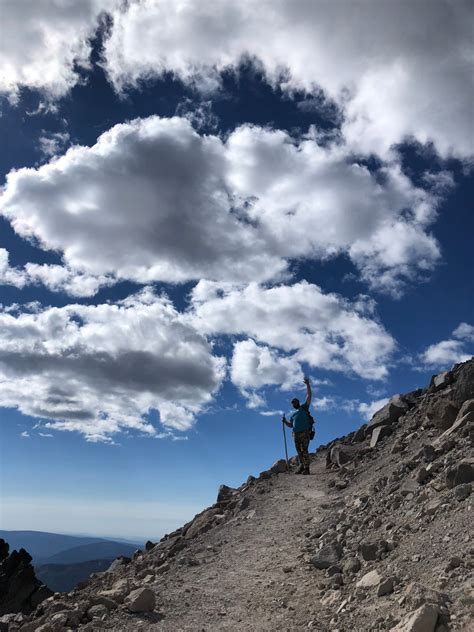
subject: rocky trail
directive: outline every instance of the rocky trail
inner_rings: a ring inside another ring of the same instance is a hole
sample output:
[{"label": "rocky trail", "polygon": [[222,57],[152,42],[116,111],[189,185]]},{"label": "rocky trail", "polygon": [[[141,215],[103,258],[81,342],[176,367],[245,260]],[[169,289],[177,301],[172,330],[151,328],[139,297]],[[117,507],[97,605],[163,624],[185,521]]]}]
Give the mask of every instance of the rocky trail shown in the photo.
[{"label": "rocky trail", "polygon": [[311,476],[288,474],[282,460],[236,489],[221,486],[216,503],[159,543],[148,543],[145,551],[138,551],[132,560],[118,557],[107,572],[96,574],[69,594],[56,593],[35,606],[25,606],[22,613],[0,616],[0,630],[30,632],[97,631],[217,631],[318,630],[322,632],[440,632],[473,630],[473,584],[474,550],[472,522],[472,483],[474,479],[474,360],[434,377],[427,388],[396,396],[361,429],[318,449],[311,457]]}]

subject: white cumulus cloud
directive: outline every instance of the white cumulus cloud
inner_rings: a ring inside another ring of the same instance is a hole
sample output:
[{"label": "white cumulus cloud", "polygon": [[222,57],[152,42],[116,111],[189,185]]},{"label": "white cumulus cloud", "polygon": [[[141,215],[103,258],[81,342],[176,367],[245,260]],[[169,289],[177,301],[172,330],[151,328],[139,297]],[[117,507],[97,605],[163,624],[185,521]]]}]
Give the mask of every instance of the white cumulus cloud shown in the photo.
[{"label": "white cumulus cloud", "polygon": [[111,27],[103,42],[102,61],[110,80],[119,92],[128,87],[139,88],[142,81],[169,72],[205,91],[218,89],[222,70],[236,67],[245,58],[257,59],[271,83],[282,85],[290,93],[297,88],[319,96],[321,90],[339,105],[343,115],[343,135],[356,151],[384,155],[390,147],[411,136],[423,143],[432,141],[443,156],[454,155],[464,158],[472,155],[472,90],[473,14],[468,0],[434,0],[430,3],[353,0],[349,3],[324,0],[216,0],[212,2],[197,2],[190,0],[131,0],[127,3],[116,0],[44,0],[37,2],[22,0],[2,0],[2,20],[0,90],[14,100],[23,86],[41,90],[51,99],[63,96],[81,79],[76,67],[90,67],[91,40],[105,11],[110,17]]},{"label": "white cumulus cloud", "polygon": [[86,297],[93,296],[101,287],[113,285],[116,281],[113,277],[102,275],[92,275],[71,269],[67,266],[56,264],[46,264],[26,263],[24,267],[11,266],[9,262],[9,252],[4,248],[0,248],[0,283],[14,286],[21,289],[29,285],[43,285],[52,291],[61,291],[76,297]]},{"label": "white cumulus cloud", "polygon": [[36,1],[22,0],[2,0],[0,4],[1,33],[0,42],[0,93],[6,94],[12,101],[16,100],[22,87],[43,91],[47,98],[54,99],[65,95],[80,79],[75,66],[89,67],[90,63],[91,40],[98,26],[101,13],[120,6],[118,0],[40,0]]},{"label": "white cumulus cloud", "polygon": [[22,413],[46,420],[45,426],[54,429],[80,432],[90,441],[108,440],[119,431],[136,430],[153,436],[158,431],[145,416],[155,410],[159,412],[160,422],[169,430],[187,430],[193,425],[195,416],[211,399],[225,375],[225,360],[214,355],[206,339],[186,323],[167,298],[146,290],[117,303],[97,305],[70,305],[58,308],[44,307],[32,311],[0,312],[0,406],[18,408]]},{"label": "white cumulus cloud", "polygon": [[440,255],[438,243],[428,230],[436,215],[437,197],[412,185],[396,163],[387,164],[374,174],[353,160],[347,149],[339,146],[322,147],[311,135],[296,142],[286,132],[244,125],[225,138],[197,133],[186,118],[163,119],[155,116],[118,125],[102,135],[93,147],[72,147],[64,155],[36,169],[25,168],[10,172],[0,203],[0,211],[22,238],[35,238],[41,247],[61,252],[66,270],[31,267],[29,275],[54,285],[56,277],[68,277],[57,282],[59,287],[86,285],[72,280],[73,273],[87,276],[92,285],[108,284],[110,277],[146,283],[156,281],[179,282],[203,279],[238,282],[277,280],[286,277],[291,259],[325,259],[346,253],[367,282],[375,288],[398,295],[406,282],[432,269]]},{"label": "white cumulus cloud", "polygon": [[420,356],[421,361],[424,366],[428,368],[448,368],[453,364],[469,360],[474,355],[474,326],[463,322],[452,332],[452,337],[429,346]]},{"label": "white cumulus cloud", "polygon": [[343,132],[351,145],[362,152],[384,154],[392,145],[411,135],[421,142],[433,141],[442,155],[472,156],[472,49],[473,14],[468,0],[434,0],[430,3],[353,0],[349,3],[324,0],[251,0],[203,2],[180,0],[172,3],[162,0],[143,0],[128,3],[123,10],[115,10],[112,30],[104,45],[104,63],[111,80],[119,91],[128,86],[137,87],[142,79],[159,76],[167,71],[206,90],[217,88],[221,70],[237,66],[244,57],[258,58],[270,81],[282,84],[290,91],[296,88],[312,93],[322,88],[328,96],[338,103],[344,114]]},{"label": "white cumulus cloud", "polygon": [[290,389],[304,379],[300,364],[295,358],[282,354],[266,345],[257,345],[254,340],[248,339],[235,343],[231,364],[231,380],[241,391],[253,408],[262,406],[265,402],[262,396],[255,393],[258,389],[270,385],[276,385],[284,390]]},{"label": "white cumulus cloud", "polygon": [[[256,384],[271,383],[277,373],[283,375],[282,367],[287,368],[291,383],[300,376],[296,363],[306,362],[312,367],[319,367],[330,370],[350,372],[368,379],[382,379],[387,376],[389,359],[395,348],[395,341],[380,323],[365,314],[359,306],[335,294],[326,294],[318,286],[304,281],[290,285],[282,285],[269,288],[253,283],[243,287],[222,286],[208,281],[200,281],[191,293],[192,310],[187,315],[195,328],[209,336],[224,334],[251,337],[257,349],[250,343],[237,347],[237,358],[242,358],[233,373],[239,381],[249,386],[252,374]],[[255,343],[266,345],[278,351],[266,351],[264,347],[259,348]],[[262,357],[265,362],[263,368],[260,363]]]}]

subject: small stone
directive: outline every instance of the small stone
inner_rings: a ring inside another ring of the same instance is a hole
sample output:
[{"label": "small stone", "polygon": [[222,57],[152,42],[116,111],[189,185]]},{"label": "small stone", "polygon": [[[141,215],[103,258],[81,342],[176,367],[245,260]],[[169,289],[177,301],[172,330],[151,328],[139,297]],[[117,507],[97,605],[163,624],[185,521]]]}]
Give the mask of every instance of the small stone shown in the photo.
[{"label": "small stone", "polygon": [[435,514],[441,506],[443,502],[439,499],[435,498],[431,500],[430,500],[423,509],[423,515],[431,516]]},{"label": "small stone", "polygon": [[418,471],[416,475],[415,480],[420,484],[424,484],[429,478],[429,473],[426,469],[425,467],[421,467]]},{"label": "small stone", "polygon": [[459,567],[463,565],[463,561],[460,557],[454,556],[450,558],[450,559],[447,566],[447,570],[451,570]]},{"label": "small stone", "polygon": [[472,487],[471,483],[464,483],[466,484],[461,484],[454,488],[454,495],[457,500],[460,501],[466,500],[470,495],[472,491]]},{"label": "small stone", "polygon": [[386,579],[381,581],[378,587],[377,592],[377,596],[383,596],[392,593],[394,588],[394,577],[390,577]]},{"label": "small stone", "polygon": [[360,545],[359,549],[362,556],[365,561],[376,560],[378,559],[378,547],[377,543],[369,543],[365,542]]},{"label": "small stone", "polygon": [[449,470],[446,474],[446,484],[448,488],[452,488],[459,485],[464,484],[470,483],[474,481],[474,465],[473,461],[469,460],[465,460],[457,464],[457,466]]},{"label": "small stone", "polygon": [[427,462],[432,462],[436,457],[436,451],[432,444],[424,444],[422,450],[423,448],[423,453],[424,457]]},{"label": "small stone", "polygon": [[361,542],[359,549],[361,555],[363,559],[367,562],[371,560],[376,560],[380,559],[381,553],[387,550],[387,543],[385,540],[381,540],[378,542]]},{"label": "small stone", "polygon": [[350,558],[349,558],[344,562],[343,567],[344,572],[351,573],[356,573],[360,570],[361,566],[359,559],[352,557]]},{"label": "small stone", "polygon": [[329,582],[330,586],[337,587],[343,585],[343,578],[342,574],[338,573],[339,574],[335,574],[330,577]]},{"label": "small stone", "polygon": [[98,605],[94,605],[88,609],[87,614],[90,619],[96,618],[100,618],[105,615],[107,615],[109,611],[107,607],[105,605],[101,604],[96,604]]},{"label": "small stone", "polygon": [[330,576],[337,574],[341,574],[342,572],[341,568],[338,566],[337,565],[333,565],[327,569],[327,575]]},{"label": "small stone", "polygon": [[338,544],[331,544],[324,546],[312,557],[311,562],[316,568],[321,569],[327,569],[337,563],[340,559],[342,555],[342,547]]}]

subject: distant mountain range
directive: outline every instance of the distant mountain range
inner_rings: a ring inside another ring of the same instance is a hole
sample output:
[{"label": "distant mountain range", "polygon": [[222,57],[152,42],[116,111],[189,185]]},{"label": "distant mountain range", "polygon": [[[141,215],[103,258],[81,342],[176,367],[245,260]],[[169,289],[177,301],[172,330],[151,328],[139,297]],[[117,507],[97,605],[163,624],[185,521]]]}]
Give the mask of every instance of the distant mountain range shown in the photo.
[{"label": "distant mountain range", "polygon": [[[143,548],[144,543],[124,540],[89,536],[75,536],[37,531],[14,531],[0,530],[0,537],[10,544],[10,550],[25,548],[33,558],[33,562],[35,566],[48,563],[73,563],[97,559],[109,559],[112,554],[112,560],[119,555],[129,555],[139,548]],[[92,547],[69,553],[69,550],[90,545],[97,545]],[[65,554],[64,559],[58,554]]]},{"label": "distant mountain range", "polygon": [[89,577],[91,573],[106,571],[111,564],[111,560],[93,560],[72,564],[46,564],[35,568],[37,578],[45,584],[52,590],[56,592],[69,592],[75,588],[79,582],[83,581]]},{"label": "distant mountain range", "polygon": [[138,548],[143,548],[143,543],[133,542],[122,540],[118,541],[95,537],[81,536],[75,536],[35,531],[12,531],[0,530],[0,535],[10,546],[10,552],[22,548],[26,549],[32,557],[37,577],[51,589],[60,592],[73,590],[77,583],[88,578],[91,573],[106,570],[114,559],[122,555],[131,557]]},{"label": "distant mountain range", "polygon": [[35,567],[41,566],[45,564],[73,564],[93,560],[104,559],[113,560],[120,555],[131,556],[137,550],[137,546],[118,542],[103,540],[72,547],[54,554],[48,557],[33,557],[33,563]]}]

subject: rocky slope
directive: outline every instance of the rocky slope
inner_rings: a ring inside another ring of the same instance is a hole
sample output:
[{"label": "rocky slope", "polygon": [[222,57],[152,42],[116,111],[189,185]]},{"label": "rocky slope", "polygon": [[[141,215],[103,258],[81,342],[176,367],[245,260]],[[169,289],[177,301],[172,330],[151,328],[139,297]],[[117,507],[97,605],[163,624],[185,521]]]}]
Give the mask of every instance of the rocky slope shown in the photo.
[{"label": "rocky slope", "polygon": [[472,527],[472,483],[474,479],[474,359],[434,378],[428,388],[394,398],[359,431],[320,447],[312,457],[312,476],[304,477],[286,473],[285,462],[277,462],[273,467],[234,490],[222,485],[216,503],[183,527],[133,557],[116,559],[108,572],[98,574],[69,594],[56,594],[42,602],[31,616],[13,614],[0,618],[0,629],[44,632],[116,630],[204,631],[225,630],[250,631],[315,629],[324,632],[363,632],[386,630],[401,632],[472,631],[474,549]]}]

